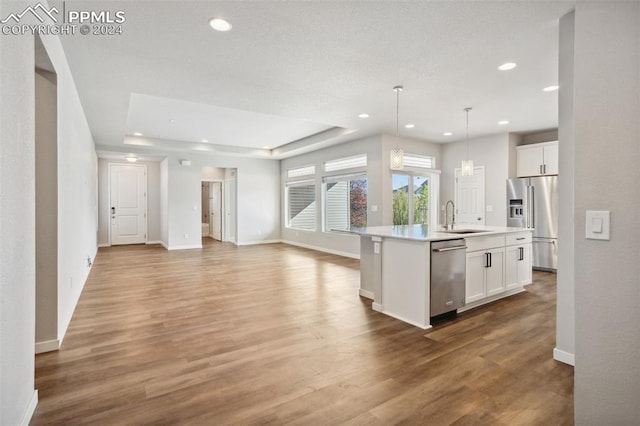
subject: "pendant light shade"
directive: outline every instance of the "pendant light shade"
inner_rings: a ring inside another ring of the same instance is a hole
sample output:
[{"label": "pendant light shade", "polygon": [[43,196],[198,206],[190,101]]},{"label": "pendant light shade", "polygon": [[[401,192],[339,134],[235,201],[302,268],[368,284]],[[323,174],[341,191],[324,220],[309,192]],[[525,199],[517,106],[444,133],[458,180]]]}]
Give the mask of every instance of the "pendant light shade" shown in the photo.
[{"label": "pendant light shade", "polygon": [[396,170],[402,170],[404,166],[404,152],[399,146],[398,140],[399,136],[399,95],[403,88],[402,86],[396,86],[392,89],[396,92],[396,125],[395,146],[390,152],[390,168]]},{"label": "pendant light shade", "polygon": [[473,176],[474,172],[474,165],[473,161],[469,157],[469,112],[472,108],[468,107],[464,109],[466,116],[466,146],[467,150],[466,155],[466,160],[462,160],[461,171],[462,176]]}]

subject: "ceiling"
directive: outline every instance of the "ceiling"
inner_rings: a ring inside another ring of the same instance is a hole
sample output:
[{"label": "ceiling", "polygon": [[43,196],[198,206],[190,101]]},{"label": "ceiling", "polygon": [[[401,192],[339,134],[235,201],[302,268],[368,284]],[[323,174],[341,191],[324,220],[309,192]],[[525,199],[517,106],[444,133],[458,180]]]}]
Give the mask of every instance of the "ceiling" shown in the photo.
[{"label": "ceiling", "polygon": [[[344,1],[236,1],[230,2],[206,1],[138,1],[94,2],[67,2],[67,8],[126,12],[121,35],[77,35],[60,37],[97,146],[102,149],[127,151],[130,146],[149,151],[190,150],[279,158],[378,133],[396,133],[396,95],[392,88],[402,84],[399,117],[401,135],[442,143],[465,138],[465,107],[472,107],[469,118],[470,137],[507,132],[525,133],[557,127],[557,92],[542,92],[544,87],[558,83],[558,19],[573,8],[573,1],[452,1],[448,2]],[[230,32],[215,32],[207,25],[211,17],[222,17],[234,25]],[[496,70],[505,61],[519,64],[511,71]],[[509,120],[509,125],[497,125],[499,120]],[[416,124],[412,130],[403,127],[408,123]],[[360,113],[370,114],[367,119],[357,117]],[[49,1],[61,8],[61,2]]]}]

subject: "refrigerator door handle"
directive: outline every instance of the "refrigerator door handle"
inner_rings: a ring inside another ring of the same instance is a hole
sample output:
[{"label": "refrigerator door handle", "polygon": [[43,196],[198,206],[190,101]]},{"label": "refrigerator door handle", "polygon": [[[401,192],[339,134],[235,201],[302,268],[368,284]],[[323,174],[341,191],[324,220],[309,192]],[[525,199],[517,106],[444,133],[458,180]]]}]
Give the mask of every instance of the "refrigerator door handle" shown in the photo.
[{"label": "refrigerator door handle", "polygon": [[535,190],[533,186],[528,186],[527,189],[528,208],[527,209],[527,228],[535,228]]}]

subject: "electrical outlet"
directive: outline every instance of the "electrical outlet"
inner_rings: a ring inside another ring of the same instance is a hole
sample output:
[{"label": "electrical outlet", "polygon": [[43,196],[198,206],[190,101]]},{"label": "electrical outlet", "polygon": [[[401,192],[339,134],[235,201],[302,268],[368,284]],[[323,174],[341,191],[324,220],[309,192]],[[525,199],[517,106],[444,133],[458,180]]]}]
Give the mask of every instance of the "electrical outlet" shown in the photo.
[{"label": "electrical outlet", "polygon": [[89,267],[89,269],[92,265],[92,260],[90,256],[88,256],[87,259],[87,267]]},{"label": "electrical outlet", "polygon": [[189,238],[189,234],[188,233],[184,233],[184,239],[188,239]]}]

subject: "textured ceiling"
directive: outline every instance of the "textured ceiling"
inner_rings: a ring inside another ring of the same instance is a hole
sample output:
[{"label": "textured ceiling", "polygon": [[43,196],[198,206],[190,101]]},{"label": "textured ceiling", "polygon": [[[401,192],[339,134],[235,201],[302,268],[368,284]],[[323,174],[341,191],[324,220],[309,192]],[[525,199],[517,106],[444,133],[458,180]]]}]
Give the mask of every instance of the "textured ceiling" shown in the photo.
[{"label": "textured ceiling", "polygon": [[[439,142],[463,139],[465,130],[464,107],[473,107],[470,117],[471,137],[504,132],[529,132],[557,127],[557,92],[543,92],[541,88],[557,83],[558,55],[558,19],[572,8],[573,2],[554,1],[492,2],[391,2],[340,1],[147,2],[72,2],[75,9],[123,10],[126,14],[122,36],[66,36],[61,39],[97,145],[125,148],[134,131],[153,137],[143,145],[147,148],[194,149],[205,138],[208,143],[242,149],[264,150],[307,139],[310,146],[322,139],[335,143],[376,133],[395,133],[395,84],[404,85],[400,100],[400,124],[415,123],[415,129],[400,128],[403,135]],[[213,32],[206,23],[213,16],[228,19],[234,28],[226,33]],[[497,66],[506,61],[518,62],[518,68],[507,72],[497,71]],[[371,115],[367,120],[356,117],[363,111]],[[499,120],[510,120],[507,126],[496,125]],[[455,135],[442,136],[448,130]]]}]

